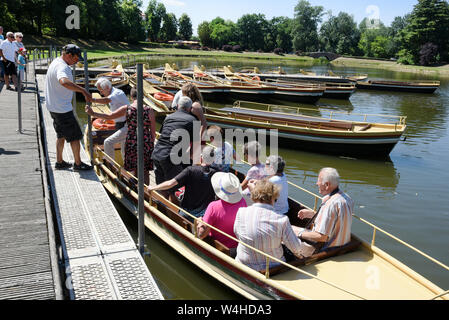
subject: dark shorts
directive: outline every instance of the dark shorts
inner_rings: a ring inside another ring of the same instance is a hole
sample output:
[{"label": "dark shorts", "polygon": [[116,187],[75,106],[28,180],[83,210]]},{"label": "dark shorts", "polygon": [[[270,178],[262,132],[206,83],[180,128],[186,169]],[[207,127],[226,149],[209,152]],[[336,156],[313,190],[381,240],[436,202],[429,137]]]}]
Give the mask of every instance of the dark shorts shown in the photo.
[{"label": "dark shorts", "polygon": [[50,112],[51,115],[54,121],[53,124],[55,130],[57,134],[57,139],[65,138],[66,142],[70,142],[82,139],[83,135],[77,120],[74,115],[72,111],[65,113],[58,113]]},{"label": "dark shorts", "polygon": [[17,70],[14,62],[9,61],[5,60],[3,60],[4,70],[4,74],[8,76],[15,75],[17,75]]},{"label": "dark shorts", "polygon": [[[182,164],[174,165],[171,161],[169,157],[168,159],[160,161],[153,160],[154,172],[156,181],[156,185],[172,179],[176,177],[178,174],[182,172],[183,168]],[[179,187],[177,186],[167,191],[171,192],[175,192]]]}]

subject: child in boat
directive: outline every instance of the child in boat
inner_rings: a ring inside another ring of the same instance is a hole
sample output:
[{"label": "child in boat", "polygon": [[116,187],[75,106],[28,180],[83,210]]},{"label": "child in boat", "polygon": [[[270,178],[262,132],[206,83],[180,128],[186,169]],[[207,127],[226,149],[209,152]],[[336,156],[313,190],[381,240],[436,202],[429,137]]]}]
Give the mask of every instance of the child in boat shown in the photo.
[{"label": "child in boat", "polygon": [[222,128],[215,125],[210,125],[206,133],[206,134],[209,139],[211,144],[216,147],[215,152],[215,161],[211,166],[219,171],[225,172],[229,172],[231,165],[236,158],[236,153],[234,149],[230,143],[224,140],[224,133]]},{"label": "child in boat", "polygon": [[248,205],[252,204],[253,202],[251,199],[251,191],[247,188],[249,180],[253,180],[255,181],[264,179],[267,175],[265,171],[265,165],[259,162],[259,157],[262,147],[259,142],[255,141],[251,141],[244,144],[244,156],[247,161],[252,167],[249,169],[245,178],[241,185],[243,191],[243,195]]},{"label": "child in boat", "polygon": [[265,166],[265,171],[269,177],[269,181],[279,186],[280,188],[280,194],[277,200],[274,205],[274,211],[279,214],[283,215],[287,215],[289,210],[288,197],[288,182],[286,177],[284,173],[285,164],[286,164],[282,157],[273,155],[271,155],[266,159]]}]

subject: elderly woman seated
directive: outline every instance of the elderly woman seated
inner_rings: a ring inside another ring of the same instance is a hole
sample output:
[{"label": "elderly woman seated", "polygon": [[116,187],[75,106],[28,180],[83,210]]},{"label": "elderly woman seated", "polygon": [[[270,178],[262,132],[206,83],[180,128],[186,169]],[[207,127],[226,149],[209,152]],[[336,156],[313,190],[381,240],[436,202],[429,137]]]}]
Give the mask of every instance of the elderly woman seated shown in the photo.
[{"label": "elderly woman seated", "polygon": [[[235,219],[234,230],[236,238],[253,248],[246,247],[243,243],[238,243],[236,260],[248,266],[253,269],[260,271],[266,269],[266,256],[253,250],[252,248],[257,249],[272,257],[285,261],[283,243],[298,259],[312,255],[315,249],[306,243],[299,240],[295,234],[289,221],[288,217],[277,214],[274,210],[274,204],[279,195],[279,187],[266,179],[257,181],[251,180],[248,185],[251,191],[251,198],[255,203],[249,207],[245,208],[240,208]],[[271,260],[269,267],[273,267],[280,264],[278,262]]]}]

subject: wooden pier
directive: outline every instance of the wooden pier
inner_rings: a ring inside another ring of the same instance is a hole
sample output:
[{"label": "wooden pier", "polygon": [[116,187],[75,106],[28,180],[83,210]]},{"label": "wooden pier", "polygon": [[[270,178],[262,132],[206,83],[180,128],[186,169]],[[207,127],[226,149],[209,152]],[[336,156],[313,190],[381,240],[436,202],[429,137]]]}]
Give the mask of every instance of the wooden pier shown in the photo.
[{"label": "wooden pier", "polygon": [[[0,208],[0,299],[59,299],[86,300],[163,300],[163,296],[114,206],[94,171],[78,172],[67,170],[54,170],[56,135],[44,100],[45,76],[33,76],[27,91],[21,95],[22,103],[23,131],[18,133],[17,92],[3,90],[0,94],[0,180],[0,200],[2,204]],[[74,162],[70,146],[66,144],[63,157],[67,161]],[[83,162],[90,162],[83,148],[81,154]]]},{"label": "wooden pier", "polygon": [[35,91],[35,85],[29,82],[26,91],[21,94],[22,104],[22,133],[18,133],[18,96],[17,92],[7,90],[2,82],[0,96],[0,203],[0,299],[62,299],[62,284],[59,275],[56,246],[52,221],[47,224],[48,219],[52,213],[47,211],[48,203],[45,197],[44,186],[42,175],[43,170],[40,158],[37,105],[37,97]]}]

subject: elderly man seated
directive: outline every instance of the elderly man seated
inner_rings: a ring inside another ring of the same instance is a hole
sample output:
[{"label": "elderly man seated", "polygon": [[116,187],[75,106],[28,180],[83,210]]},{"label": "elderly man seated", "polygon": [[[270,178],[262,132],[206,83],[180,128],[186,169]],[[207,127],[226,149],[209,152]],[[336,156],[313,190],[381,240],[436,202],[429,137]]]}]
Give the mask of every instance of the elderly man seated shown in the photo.
[{"label": "elderly man seated", "polygon": [[[93,102],[104,104],[109,104],[111,113],[126,105],[131,105],[125,93],[120,89],[113,87],[111,82],[106,77],[100,77],[95,84],[95,85],[102,96],[102,98],[93,98]],[[126,140],[128,129],[126,122],[126,115],[121,115],[114,119],[116,132],[104,140],[104,149],[105,153],[115,160],[114,144],[119,143],[121,144],[122,157],[124,157],[124,145]]]},{"label": "elderly man seated", "polygon": [[332,168],[324,168],[320,171],[316,185],[318,186],[319,192],[324,197],[320,208],[315,212],[309,209],[303,209],[298,212],[299,219],[311,219],[306,229],[297,228],[296,231],[301,240],[323,245],[322,250],[332,247],[339,247],[348,243],[351,239],[351,235],[352,215],[354,206],[354,202],[349,196],[339,189],[339,175],[336,169]]}]

